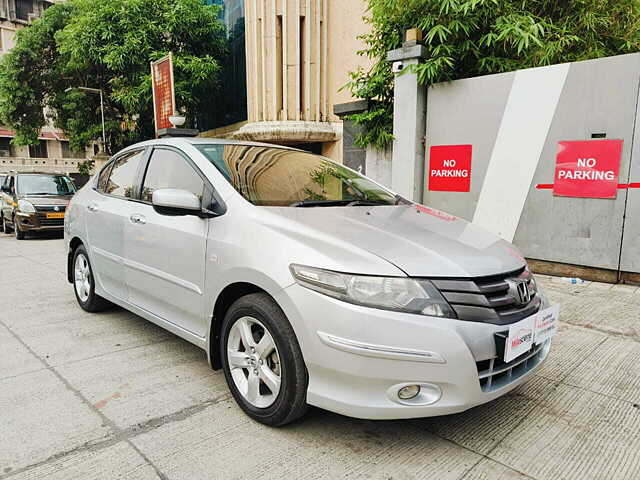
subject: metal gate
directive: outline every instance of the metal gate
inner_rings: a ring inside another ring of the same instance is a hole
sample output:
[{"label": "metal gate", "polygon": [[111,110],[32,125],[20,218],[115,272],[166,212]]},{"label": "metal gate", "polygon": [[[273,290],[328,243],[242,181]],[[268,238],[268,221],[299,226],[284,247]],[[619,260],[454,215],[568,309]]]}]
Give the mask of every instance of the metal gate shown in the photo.
[{"label": "metal gate", "polygon": [[[640,272],[640,187],[640,153],[634,147],[634,137],[640,139],[640,126],[637,121],[640,72],[640,53],[455,81],[429,87],[427,99],[426,129],[427,167],[431,146],[472,144],[471,192],[430,191],[427,183],[424,189],[424,203],[473,221],[515,243],[528,258],[629,272]],[[594,138],[623,139],[623,146],[618,193],[616,199],[573,198],[554,196],[548,185],[553,183],[558,142]]]}]

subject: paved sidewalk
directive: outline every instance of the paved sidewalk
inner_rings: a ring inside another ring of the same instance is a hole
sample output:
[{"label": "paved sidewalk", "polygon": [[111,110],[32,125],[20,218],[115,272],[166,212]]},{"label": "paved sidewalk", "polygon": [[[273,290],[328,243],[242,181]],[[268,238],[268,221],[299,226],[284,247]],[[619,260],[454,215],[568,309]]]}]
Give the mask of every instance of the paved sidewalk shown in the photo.
[{"label": "paved sidewalk", "polygon": [[552,300],[562,304],[560,329],[548,360],[535,378],[499,400],[456,416],[408,421],[358,421],[313,408],[304,421],[278,430],[249,421],[230,398],[222,373],[211,371],[201,350],[120,308],[94,316],[80,310],[65,276],[65,256],[62,240],[54,238],[19,241],[0,233],[0,479],[159,479],[308,478],[445,479],[640,479],[640,288],[592,283],[577,287],[553,278],[538,278]]}]

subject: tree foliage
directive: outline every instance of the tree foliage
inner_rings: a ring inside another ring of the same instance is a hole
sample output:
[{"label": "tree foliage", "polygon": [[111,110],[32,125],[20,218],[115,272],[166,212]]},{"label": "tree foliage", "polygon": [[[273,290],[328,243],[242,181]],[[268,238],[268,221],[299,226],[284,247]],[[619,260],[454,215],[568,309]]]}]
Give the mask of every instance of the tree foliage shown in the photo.
[{"label": "tree foliage", "polygon": [[368,47],[359,54],[372,58],[373,66],[368,70],[361,69],[351,73],[351,80],[347,86],[355,97],[371,100],[369,111],[350,117],[357,123],[365,127],[365,133],[357,140],[362,145],[373,145],[381,149],[392,140],[393,90],[394,75],[386,58],[387,52],[402,46],[404,32],[411,28],[421,28],[428,57],[415,68],[420,84],[429,85],[444,81],[527,68],[640,51],[640,0],[368,0],[368,15],[365,20],[371,25],[371,32],[361,37]]},{"label": "tree foliage", "polygon": [[214,112],[220,81],[220,65],[227,49],[224,28],[218,18],[218,7],[205,5],[202,0],[71,0],[51,6],[31,27],[20,30],[17,34],[15,47],[2,58],[0,65],[0,122],[9,125],[16,130],[15,144],[34,144],[40,130],[50,120],[68,134],[72,149],[80,149],[102,134],[99,96],[70,88],[82,86],[104,90],[107,147],[113,152],[125,145],[153,136],[153,110],[149,62],[173,52],[177,106],[184,109],[189,123],[206,123]]}]

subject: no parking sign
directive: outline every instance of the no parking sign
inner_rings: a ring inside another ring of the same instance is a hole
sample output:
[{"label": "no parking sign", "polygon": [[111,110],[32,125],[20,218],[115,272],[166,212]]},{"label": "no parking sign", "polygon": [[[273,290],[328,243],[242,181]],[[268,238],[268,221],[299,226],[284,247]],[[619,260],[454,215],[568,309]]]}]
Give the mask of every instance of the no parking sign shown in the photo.
[{"label": "no parking sign", "polygon": [[471,176],[472,145],[442,145],[440,146],[431,146],[430,153],[428,183],[428,187],[430,191],[470,192]]},{"label": "no parking sign", "polygon": [[623,140],[588,140],[584,141],[559,141],[553,190],[555,195],[560,196],[588,198],[616,198],[618,186],[620,164]]}]

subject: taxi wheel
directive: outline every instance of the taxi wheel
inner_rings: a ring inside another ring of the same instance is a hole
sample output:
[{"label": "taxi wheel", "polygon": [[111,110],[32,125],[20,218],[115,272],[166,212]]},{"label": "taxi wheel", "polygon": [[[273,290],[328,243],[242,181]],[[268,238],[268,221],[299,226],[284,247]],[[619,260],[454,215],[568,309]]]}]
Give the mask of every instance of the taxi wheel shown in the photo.
[{"label": "taxi wheel", "polygon": [[25,239],[25,232],[22,231],[19,226],[16,220],[14,218],[14,231],[15,237],[17,240],[21,240]]},{"label": "taxi wheel", "polygon": [[296,336],[284,313],[271,297],[263,293],[255,293],[240,298],[228,309],[223,322],[219,347],[221,353],[223,370],[229,387],[237,403],[248,416],[261,423],[272,426],[280,426],[293,422],[305,414],[308,408],[306,401],[308,374]]},{"label": "taxi wheel", "polygon": [[4,218],[3,216],[2,221],[3,232],[9,234],[7,233],[11,233],[11,230],[9,226],[8,225],[6,218]]},{"label": "taxi wheel", "polygon": [[73,278],[74,292],[77,300],[80,307],[86,311],[94,313],[107,309],[112,305],[109,301],[101,297],[95,293],[95,283],[92,268],[85,248],[81,245],[75,250],[73,260]]},{"label": "taxi wheel", "polygon": [[5,226],[4,217],[1,213],[0,216],[0,233],[6,233],[6,229]]}]

